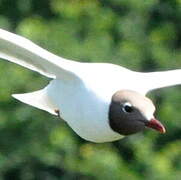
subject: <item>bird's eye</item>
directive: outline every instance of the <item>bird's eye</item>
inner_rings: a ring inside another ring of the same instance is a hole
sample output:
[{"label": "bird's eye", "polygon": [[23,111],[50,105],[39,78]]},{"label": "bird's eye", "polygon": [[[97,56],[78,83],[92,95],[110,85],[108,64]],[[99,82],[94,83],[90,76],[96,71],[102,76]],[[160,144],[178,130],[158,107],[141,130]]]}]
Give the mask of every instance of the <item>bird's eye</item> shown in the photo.
[{"label": "bird's eye", "polygon": [[125,103],[122,108],[125,113],[129,113],[133,112],[133,108],[131,104],[129,103]]}]

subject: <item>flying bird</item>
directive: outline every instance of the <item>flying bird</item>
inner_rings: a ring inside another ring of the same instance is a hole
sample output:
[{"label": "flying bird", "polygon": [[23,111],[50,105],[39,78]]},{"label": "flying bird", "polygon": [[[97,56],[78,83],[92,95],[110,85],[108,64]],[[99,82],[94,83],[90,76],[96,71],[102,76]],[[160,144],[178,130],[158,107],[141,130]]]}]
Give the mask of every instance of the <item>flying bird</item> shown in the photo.
[{"label": "flying bird", "polygon": [[151,72],[145,73],[133,71],[117,65],[106,63],[83,63],[65,59],[53,54],[42,48],[25,38],[7,31],[0,29],[0,58],[18,64],[52,79],[48,85],[44,88],[34,92],[22,94],[12,94],[13,97],[25,103],[48,112],[54,115],[57,115],[67,122],[70,127],[80,136],[89,141],[100,143],[118,140],[127,135],[133,134],[142,131],[146,128],[152,128],[162,133],[166,132],[164,126],[154,117],[155,107],[151,100],[145,96],[150,91],[159,88],[181,84],[181,69],[159,72]]}]

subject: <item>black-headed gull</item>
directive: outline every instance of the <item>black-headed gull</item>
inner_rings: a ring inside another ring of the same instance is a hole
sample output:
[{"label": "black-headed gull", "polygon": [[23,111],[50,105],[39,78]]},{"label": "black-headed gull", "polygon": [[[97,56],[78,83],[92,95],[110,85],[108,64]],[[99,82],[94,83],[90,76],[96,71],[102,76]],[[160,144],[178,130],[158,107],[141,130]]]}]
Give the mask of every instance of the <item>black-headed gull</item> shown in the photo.
[{"label": "black-headed gull", "polygon": [[55,115],[60,115],[78,135],[87,140],[94,142],[105,142],[117,140],[127,135],[141,131],[147,127],[155,129],[162,133],[165,133],[165,128],[159,121],[154,118],[154,114],[155,108],[151,100],[145,97],[146,93],[154,89],[160,88],[173,85],[181,84],[181,69],[169,71],[145,73],[135,72],[120,66],[106,63],[82,63],[64,59],[49,52],[36,45],[27,39],[4,30],[0,29],[0,58],[13,62],[32,70],[36,71],[45,76],[54,79],[43,89],[35,92],[23,94],[14,94],[13,97],[23,102],[48,112]]}]

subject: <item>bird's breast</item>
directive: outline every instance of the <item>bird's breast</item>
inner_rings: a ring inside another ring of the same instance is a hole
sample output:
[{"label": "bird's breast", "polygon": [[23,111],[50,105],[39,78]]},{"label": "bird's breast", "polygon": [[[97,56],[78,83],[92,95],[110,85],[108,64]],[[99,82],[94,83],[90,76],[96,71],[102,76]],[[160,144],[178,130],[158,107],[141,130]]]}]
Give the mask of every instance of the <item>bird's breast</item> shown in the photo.
[{"label": "bird's breast", "polygon": [[59,80],[53,80],[49,86],[48,93],[51,98],[55,104],[59,107],[60,115],[78,135],[87,140],[95,142],[104,142],[116,140],[121,138],[121,135],[115,132],[110,128],[108,120],[109,102],[102,98],[97,95],[95,91],[90,87],[86,86],[83,82],[79,81],[75,82],[63,82]]}]

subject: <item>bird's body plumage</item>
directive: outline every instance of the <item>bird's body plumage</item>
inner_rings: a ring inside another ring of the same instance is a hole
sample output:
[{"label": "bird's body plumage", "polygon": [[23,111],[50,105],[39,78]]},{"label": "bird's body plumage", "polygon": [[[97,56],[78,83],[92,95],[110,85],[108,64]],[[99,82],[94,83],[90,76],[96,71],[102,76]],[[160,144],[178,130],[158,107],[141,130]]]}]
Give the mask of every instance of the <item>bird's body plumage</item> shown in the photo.
[{"label": "bird's body plumage", "polygon": [[53,54],[41,48],[25,38],[19,36],[0,29],[0,58],[6,59],[13,62],[40,73],[50,78],[53,78],[47,87],[41,90],[32,93],[12,95],[21,101],[54,114],[56,109],[60,110],[60,115],[72,128],[75,132],[85,139],[96,142],[100,142],[113,141],[124,137],[111,129],[109,125],[109,117],[108,119],[109,108],[112,96],[117,90],[131,90],[139,93],[144,96],[148,91],[159,88],[172,85],[181,84],[181,70],[175,70],[162,72],[148,73],[143,73],[132,71],[123,67],[116,65],[104,63],[82,63],[64,59]]}]

